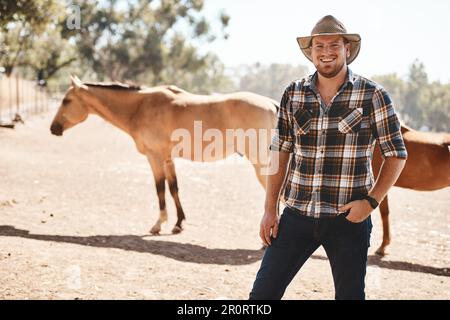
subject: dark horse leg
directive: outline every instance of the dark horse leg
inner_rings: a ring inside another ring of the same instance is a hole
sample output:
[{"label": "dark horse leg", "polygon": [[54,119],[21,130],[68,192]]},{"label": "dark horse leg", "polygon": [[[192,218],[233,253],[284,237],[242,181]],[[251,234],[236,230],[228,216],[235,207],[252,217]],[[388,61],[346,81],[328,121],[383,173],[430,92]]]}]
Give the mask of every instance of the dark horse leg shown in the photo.
[{"label": "dark horse leg", "polygon": [[382,201],[380,204],[379,208],[380,210],[383,227],[383,239],[381,245],[375,253],[383,257],[386,253],[386,248],[390,243],[391,237],[390,233],[389,218],[389,212],[388,197],[386,194],[386,196]]},{"label": "dark horse leg", "polygon": [[178,233],[182,231],[182,223],[185,218],[184,212],[181,205],[178,194],[178,189],[177,180],[174,163],[171,159],[166,159],[164,162],[164,168],[165,176],[168,182],[170,192],[174,200],[177,211],[177,221],[173,229],[172,228],[172,233]]},{"label": "dark horse leg", "polygon": [[163,160],[159,156],[151,154],[147,154],[148,160],[152,169],[159,201],[160,214],[158,219],[154,226],[151,228],[150,232],[153,234],[159,234],[161,228],[161,224],[167,221],[168,215],[167,215],[165,199],[165,183],[164,164]]}]

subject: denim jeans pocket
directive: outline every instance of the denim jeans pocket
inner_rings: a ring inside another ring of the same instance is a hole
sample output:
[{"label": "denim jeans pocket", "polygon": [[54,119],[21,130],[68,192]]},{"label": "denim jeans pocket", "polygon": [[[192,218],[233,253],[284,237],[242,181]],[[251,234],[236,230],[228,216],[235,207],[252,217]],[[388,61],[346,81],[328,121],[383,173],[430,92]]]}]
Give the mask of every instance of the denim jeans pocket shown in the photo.
[{"label": "denim jeans pocket", "polygon": [[339,238],[346,239],[354,241],[350,239],[355,239],[363,237],[370,236],[369,224],[369,220],[367,219],[359,223],[355,223],[350,221],[346,218],[347,214],[341,214],[338,218],[336,231]]},{"label": "denim jeans pocket", "polygon": [[347,219],[348,214],[349,216],[349,211],[345,211],[347,212],[342,213],[339,215],[338,215],[337,219],[339,219],[345,223],[347,223],[353,225],[357,225],[363,223],[364,221],[357,223],[351,221]]},{"label": "denim jeans pocket", "polygon": [[347,223],[351,225],[359,225],[364,223],[366,221],[357,222],[353,222],[347,219],[346,216],[343,216],[342,219],[345,223]]}]

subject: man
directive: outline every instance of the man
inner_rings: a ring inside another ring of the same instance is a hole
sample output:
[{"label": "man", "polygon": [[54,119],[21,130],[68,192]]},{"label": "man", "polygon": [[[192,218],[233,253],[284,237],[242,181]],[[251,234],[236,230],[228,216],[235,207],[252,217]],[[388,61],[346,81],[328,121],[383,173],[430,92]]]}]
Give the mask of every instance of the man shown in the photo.
[{"label": "man", "polygon": [[[358,34],[349,34],[341,22],[332,16],[325,16],[316,25],[309,36],[296,38],[301,50],[318,71],[310,77],[295,81],[288,86],[283,95],[278,116],[277,132],[273,138],[271,146],[271,162],[279,162],[279,170],[274,174],[268,176],[265,209],[260,228],[260,236],[267,247],[249,299],[281,299],[286,288],[305,262],[319,246],[323,245],[330,262],[334,282],[336,299],[365,299],[364,282],[371,229],[370,215],[387,193],[399,176],[404,166],[407,156],[400,130],[400,125],[389,96],[381,86],[369,80],[352,73],[348,66],[359,54],[361,38]],[[383,166],[375,184],[371,166],[371,157],[376,140],[379,144],[384,158]],[[284,182],[283,196],[286,207],[282,215],[278,216],[278,199]]]}]

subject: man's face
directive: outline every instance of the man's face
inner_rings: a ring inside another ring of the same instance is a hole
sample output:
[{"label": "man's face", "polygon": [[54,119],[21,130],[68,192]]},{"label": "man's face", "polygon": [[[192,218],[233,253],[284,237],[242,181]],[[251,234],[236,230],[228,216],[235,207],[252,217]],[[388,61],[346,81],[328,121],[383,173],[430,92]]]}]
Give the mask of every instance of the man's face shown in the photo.
[{"label": "man's face", "polygon": [[313,62],[319,74],[327,78],[333,78],[339,73],[346,64],[346,60],[350,53],[350,43],[345,44],[343,36],[317,36],[313,38],[311,48],[311,54]]}]

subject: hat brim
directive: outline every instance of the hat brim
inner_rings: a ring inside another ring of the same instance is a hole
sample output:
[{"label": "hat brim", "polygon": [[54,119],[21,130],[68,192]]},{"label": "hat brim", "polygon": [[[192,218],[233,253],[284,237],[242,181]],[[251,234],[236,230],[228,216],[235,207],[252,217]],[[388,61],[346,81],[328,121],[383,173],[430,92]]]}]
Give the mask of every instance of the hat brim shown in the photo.
[{"label": "hat brim", "polygon": [[337,36],[335,35],[341,36],[348,40],[350,44],[350,55],[347,59],[347,66],[355,60],[359,53],[361,44],[361,38],[359,34],[337,33],[320,33],[322,34],[317,34],[309,36],[303,37],[297,37],[297,41],[300,48],[304,55],[312,62],[311,51],[311,47],[310,47],[312,39],[317,36]]}]

